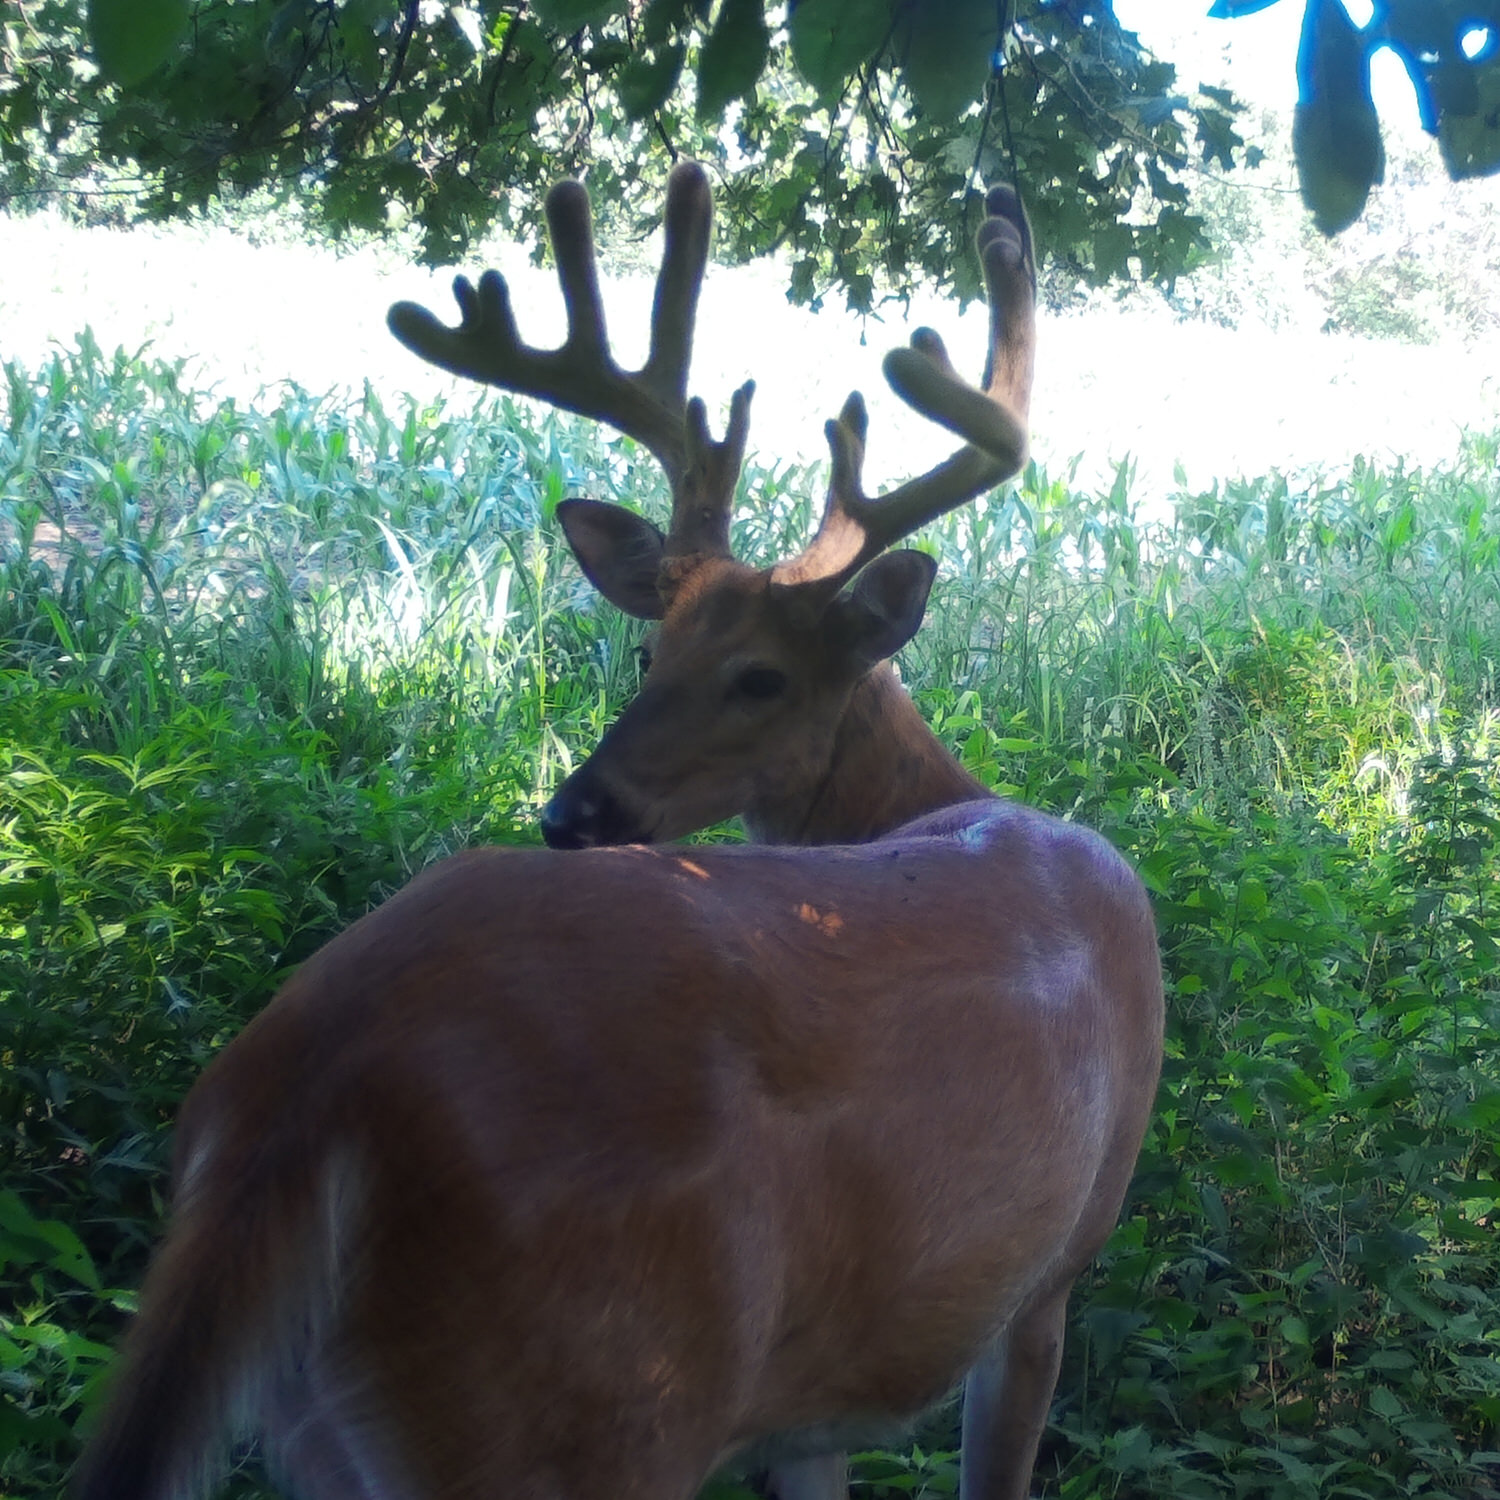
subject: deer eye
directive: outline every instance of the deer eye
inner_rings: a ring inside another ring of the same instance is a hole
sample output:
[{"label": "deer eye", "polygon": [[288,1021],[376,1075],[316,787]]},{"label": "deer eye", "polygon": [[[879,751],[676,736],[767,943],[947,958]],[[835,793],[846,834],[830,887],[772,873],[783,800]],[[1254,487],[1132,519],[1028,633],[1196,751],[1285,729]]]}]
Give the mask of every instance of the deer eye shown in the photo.
[{"label": "deer eye", "polygon": [[778,696],[785,690],[787,683],[786,674],[777,668],[766,666],[750,666],[741,672],[734,682],[734,690],[745,697],[760,701],[766,701]]}]

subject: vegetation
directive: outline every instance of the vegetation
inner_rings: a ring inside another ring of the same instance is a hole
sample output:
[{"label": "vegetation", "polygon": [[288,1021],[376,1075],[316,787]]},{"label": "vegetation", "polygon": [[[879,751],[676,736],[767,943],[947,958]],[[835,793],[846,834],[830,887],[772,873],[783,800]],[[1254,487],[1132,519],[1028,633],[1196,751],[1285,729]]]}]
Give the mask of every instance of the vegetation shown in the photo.
[{"label": "vegetation", "polygon": [[0,30],[0,202],[62,200],[121,217],[175,218],[256,189],[302,207],[313,227],[340,235],[412,227],[428,262],[452,265],[491,228],[520,239],[536,229],[540,194],[560,176],[587,173],[593,202],[629,232],[654,223],[666,170],[681,153],[709,162],[720,180],[721,252],[739,260],[777,248],[789,252],[791,294],[812,303],[835,290],[862,311],[882,287],[928,280],[973,298],[980,289],[965,246],[981,215],[984,182],[1013,173],[1050,184],[1037,221],[1038,239],[1091,285],[1136,276],[1168,282],[1203,250],[1199,221],[1187,209],[1186,173],[1195,159],[1230,165],[1239,146],[1233,99],[1220,88],[1182,93],[1171,67],[1146,54],[1105,4],[1017,0],[806,0],[787,8],[757,0],[485,0],[443,6],[393,0],[49,0]]},{"label": "vegetation", "polygon": [[[837,290],[855,310],[868,309],[879,288],[925,281],[977,296],[968,259],[955,256],[979,214],[984,183],[1013,175],[1048,188],[1034,195],[1039,244],[1088,285],[1138,279],[1169,286],[1210,248],[1186,188],[1192,166],[1255,161],[1234,128],[1239,103],[1223,88],[1189,88],[1117,23],[1110,0],[595,0],[483,0],[425,5],[416,0],[48,0],[15,7],[0,30],[0,202],[65,201],[120,217],[175,218],[256,189],[301,206],[315,227],[339,235],[414,225],[427,261],[451,265],[492,227],[514,238],[537,222],[537,197],[557,176],[588,170],[594,199],[637,226],[656,212],[664,169],[682,153],[711,162],[722,179],[733,257],[789,250],[791,295],[809,303]],[[1405,62],[1450,174],[1457,179],[1500,170],[1500,0],[1378,0],[1361,28],[1339,0],[1306,0],[1298,57],[1297,161],[1302,195],[1320,228],[1333,234],[1358,218],[1385,162],[1368,69],[1372,50],[1387,45]],[[1249,15],[1276,0],[1215,0],[1210,15]]]},{"label": "vegetation", "polygon": [[[1107,494],[1083,496],[1043,472],[928,537],[945,564],[929,620],[902,666],[924,710],[967,765],[999,790],[1101,827],[1135,859],[1156,898],[1169,981],[1169,1045],[1161,1098],[1124,1222],[1076,1298],[1067,1363],[1038,1479],[1056,1497],[1491,1497],[1500,1492],[1500,1250],[1500,965],[1492,911],[1500,868],[1500,447],[1475,439],[1441,472],[1373,469],[1303,485],[1275,475],[1178,498],[1170,515],[1139,514],[1125,472]],[[660,481],[629,444],[500,400],[465,410],[359,401],[346,409],[291,388],[272,410],[249,409],[184,388],[180,367],[99,350],[88,339],[36,371],[6,365],[0,462],[0,1494],[56,1495],[162,1217],[171,1111],[205,1062],[312,949],[431,860],[472,841],[530,842],[540,798],[634,688],[633,627],[595,601],[559,548],[550,517],[559,497],[583,491],[657,507]],[[767,557],[801,534],[817,475],[785,468],[747,473],[739,546]],[[906,1450],[857,1459],[861,1494],[953,1491],[952,1412],[935,1415]]]},{"label": "vegetation", "polygon": [[[1359,223],[1332,240],[1316,232],[1287,185],[1294,181],[1290,118],[1268,110],[1244,128],[1263,153],[1256,168],[1198,184],[1192,202],[1217,250],[1176,283],[1166,300],[1180,315],[1234,327],[1258,324],[1280,328],[1316,328],[1418,345],[1448,339],[1483,344],[1500,332],[1500,304],[1492,293],[1500,273],[1500,182],[1454,184],[1432,170],[1430,152],[1409,140],[1388,151],[1384,186],[1375,192]],[[1058,277],[1043,286],[1053,303],[1082,302],[1085,294]]]},{"label": "vegetation", "polygon": [[[1375,0],[1362,27],[1342,0],[1306,0],[1297,60],[1299,90],[1294,136],[1302,196],[1318,227],[1332,236],[1360,217],[1370,188],[1382,178],[1385,160],[1378,117],[1371,95],[1370,58],[1375,49],[1387,45],[1402,62],[1416,90],[1423,127],[1437,136],[1449,175],[1456,179],[1500,171],[1500,122],[1494,107],[1500,94],[1500,7],[1461,0]],[[1214,14],[1235,15],[1262,9],[1275,0],[1216,0]]]}]

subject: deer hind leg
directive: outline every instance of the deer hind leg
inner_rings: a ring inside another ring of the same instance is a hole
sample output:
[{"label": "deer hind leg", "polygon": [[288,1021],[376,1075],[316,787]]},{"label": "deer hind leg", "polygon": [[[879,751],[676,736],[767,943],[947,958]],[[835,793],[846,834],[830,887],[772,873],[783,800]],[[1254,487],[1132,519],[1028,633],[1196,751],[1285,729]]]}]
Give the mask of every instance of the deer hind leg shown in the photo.
[{"label": "deer hind leg", "polygon": [[[334,1412],[316,1376],[300,1373],[281,1382],[264,1418],[263,1446],[274,1480],[298,1500],[488,1500],[502,1495],[523,1500],[692,1500],[707,1476],[702,1465],[677,1452],[664,1452],[655,1437],[582,1422],[575,1436],[581,1451],[594,1459],[586,1472],[568,1469],[547,1456],[510,1448],[498,1455],[486,1455],[486,1428],[477,1424],[457,1450],[451,1441],[443,1442],[441,1455],[424,1455],[419,1445],[405,1442],[398,1462],[387,1463],[377,1424],[350,1421]],[[451,1463],[455,1450],[463,1454],[461,1470]],[[808,1492],[804,1500],[825,1500]]]},{"label": "deer hind leg", "polygon": [[848,1500],[847,1455],[840,1451],[775,1464],[769,1471],[766,1480],[766,1489],[773,1500]]},{"label": "deer hind leg", "polygon": [[337,1415],[331,1392],[315,1366],[311,1365],[283,1375],[268,1396],[262,1418],[262,1446],[274,1478],[293,1495],[324,1500],[376,1500],[395,1492],[385,1476],[375,1475],[367,1442],[360,1441],[358,1430]]},{"label": "deer hind leg", "polygon": [[1065,1285],[1021,1311],[989,1352],[973,1369],[965,1380],[961,1445],[960,1500],[1026,1500],[1038,1445],[1046,1424],[1060,1364],[1069,1287]]}]

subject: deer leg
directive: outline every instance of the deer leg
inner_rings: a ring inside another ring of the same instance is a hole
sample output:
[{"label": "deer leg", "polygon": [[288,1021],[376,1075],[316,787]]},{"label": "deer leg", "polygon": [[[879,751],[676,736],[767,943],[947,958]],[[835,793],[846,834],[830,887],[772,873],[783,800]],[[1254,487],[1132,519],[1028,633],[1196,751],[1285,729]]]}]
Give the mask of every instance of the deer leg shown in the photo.
[{"label": "deer leg", "polygon": [[1022,1311],[965,1379],[961,1447],[960,1500],[1023,1500],[1028,1495],[1037,1448],[1046,1424],[1060,1364],[1069,1287],[1065,1285]]},{"label": "deer leg", "polygon": [[841,1451],[777,1464],[768,1471],[765,1488],[775,1500],[847,1500],[847,1455]]}]

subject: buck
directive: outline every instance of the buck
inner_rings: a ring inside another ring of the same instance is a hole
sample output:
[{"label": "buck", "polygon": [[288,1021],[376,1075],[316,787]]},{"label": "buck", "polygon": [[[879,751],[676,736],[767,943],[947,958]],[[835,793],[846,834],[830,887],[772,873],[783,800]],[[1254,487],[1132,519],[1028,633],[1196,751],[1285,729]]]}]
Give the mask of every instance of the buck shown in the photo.
[{"label": "buck", "polygon": [[[1015,1500],[1025,1494],[1056,1381],[1069,1287],[1112,1231],[1143,1135],[1158,1075],[1163,1013],[1154,923],[1139,881],[1101,837],[987,794],[929,733],[886,662],[918,628],[934,572],[929,558],[890,544],[1007,478],[1023,462],[1035,335],[1031,235],[1016,197],[998,190],[978,238],[992,314],[984,385],[964,383],[928,330],[885,361],[896,391],[962,440],[952,458],[882,497],[862,492],[866,415],[857,395],[828,426],[833,475],[823,523],[802,555],[759,570],[730,556],[729,517],[747,436],[751,386],[736,393],[720,440],[686,382],[712,211],[705,174],[686,165],[671,176],[648,358],[639,373],[622,373],[608,349],[584,189],[564,182],[546,203],[570,328],[560,350],[523,344],[498,275],[457,281],[458,328],[404,303],[389,315],[396,336],[434,364],[606,421],[648,448],[672,482],[668,533],[624,509],[577,499],[558,512],[583,571],[616,606],[657,623],[644,688],[545,809],[546,849],[479,849],[442,861],[321,950],[205,1072],[178,1121],[175,1220],[149,1274],[115,1387],[76,1484],[79,1500],[161,1500],[209,1493],[228,1441],[255,1433],[286,1491],[305,1500],[687,1500],[720,1465],[762,1470],[778,1500],[837,1500],[845,1488],[843,1451],[915,1415],[964,1376],[963,1500]],[[759,845],[681,848],[665,841],[739,813]]]}]

